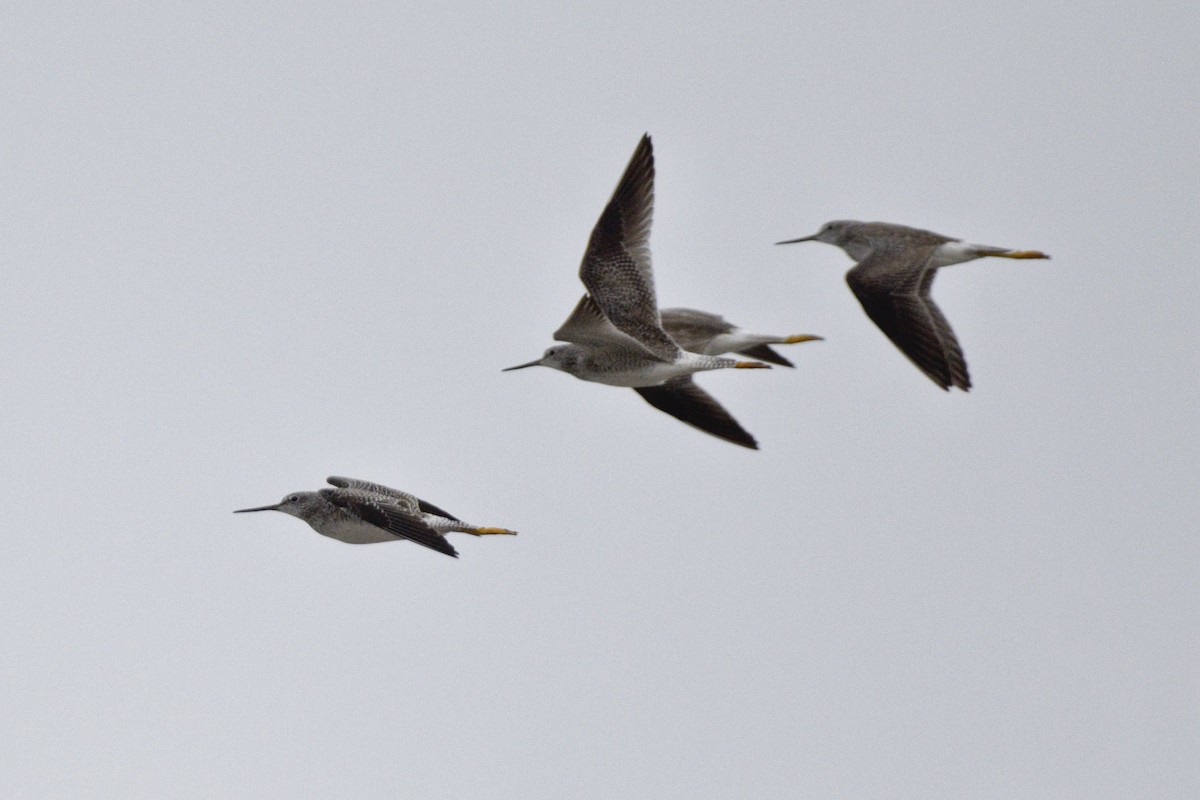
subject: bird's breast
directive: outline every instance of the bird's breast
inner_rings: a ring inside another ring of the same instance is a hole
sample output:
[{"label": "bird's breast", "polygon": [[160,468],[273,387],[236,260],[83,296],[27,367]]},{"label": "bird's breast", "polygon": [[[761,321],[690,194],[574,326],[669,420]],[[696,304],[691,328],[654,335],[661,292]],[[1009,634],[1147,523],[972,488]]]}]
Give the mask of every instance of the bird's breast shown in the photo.
[{"label": "bird's breast", "polygon": [[644,359],[631,359],[627,361],[617,361],[601,364],[588,376],[577,376],[591,381],[619,387],[633,388],[659,385],[673,378],[692,373],[694,369],[679,362],[664,362],[648,357]]},{"label": "bird's breast", "polygon": [[364,521],[357,517],[350,514],[334,516],[309,523],[319,534],[350,544],[365,544],[395,541],[401,538],[383,529]]}]

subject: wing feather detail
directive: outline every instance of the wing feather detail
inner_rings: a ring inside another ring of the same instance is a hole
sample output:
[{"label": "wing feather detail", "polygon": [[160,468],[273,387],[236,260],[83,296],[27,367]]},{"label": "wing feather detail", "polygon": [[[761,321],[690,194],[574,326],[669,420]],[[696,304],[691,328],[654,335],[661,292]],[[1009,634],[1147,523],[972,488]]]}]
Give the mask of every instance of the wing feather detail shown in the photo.
[{"label": "wing feather detail", "polygon": [[690,375],[675,378],[659,386],[635,387],[636,391],[655,408],[707,433],[735,444],[752,449],[757,449],[756,440],[710,395],[694,383]]},{"label": "wing feather detail", "polygon": [[658,310],[649,243],[654,197],[654,161],[651,140],[647,134],[639,143],[611,198],[594,227],[580,267],[580,278],[602,313],[615,328],[632,337],[653,354],[664,361],[675,361],[680,348],[663,329]]},{"label": "wing feather detail", "polygon": [[456,549],[438,532],[426,523],[417,512],[389,501],[375,492],[354,488],[321,489],[320,494],[335,505],[347,509],[365,521],[392,534],[453,557],[459,556]]},{"label": "wing feather detail", "polygon": [[964,355],[952,328],[930,295],[936,269],[926,265],[937,244],[929,246],[908,251],[909,257],[901,261],[894,252],[873,253],[846,274],[847,282],[870,319],[919,369],[945,391],[954,386],[966,391],[971,385]]}]

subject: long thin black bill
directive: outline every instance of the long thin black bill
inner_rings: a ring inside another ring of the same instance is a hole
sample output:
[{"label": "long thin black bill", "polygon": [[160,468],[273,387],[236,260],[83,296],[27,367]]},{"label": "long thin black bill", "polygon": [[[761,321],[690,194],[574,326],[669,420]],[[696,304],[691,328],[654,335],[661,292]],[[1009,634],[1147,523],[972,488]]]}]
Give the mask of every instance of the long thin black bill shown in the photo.
[{"label": "long thin black bill", "polygon": [[501,371],[511,371],[525,368],[540,365],[541,363],[541,358],[533,361],[526,363],[503,369]]}]

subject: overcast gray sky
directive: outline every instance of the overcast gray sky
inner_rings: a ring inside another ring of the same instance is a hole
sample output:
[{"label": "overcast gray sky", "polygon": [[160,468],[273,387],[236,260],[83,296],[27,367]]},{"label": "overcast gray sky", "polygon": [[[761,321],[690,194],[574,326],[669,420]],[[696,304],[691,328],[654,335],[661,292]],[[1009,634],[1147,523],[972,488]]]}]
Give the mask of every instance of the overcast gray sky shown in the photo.
[{"label": "overcast gray sky", "polygon": [[[0,540],[0,781],[10,797],[515,797],[1192,798],[1200,795],[1199,347],[1197,343],[1200,15],[1195,4],[995,3],[545,4],[9,4],[0,14],[1,359],[4,536]],[[499,371],[540,354],[581,293],[577,266],[591,228],[643,131],[655,137],[658,176],[653,247],[660,302],[714,310],[749,328],[827,337],[786,351],[799,368],[699,377],[762,444],[750,453],[658,414],[630,391],[581,382],[551,370]],[[1047,250],[1052,262],[979,261],[942,270],[934,292],[966,350],[975,390],[940,393],[864,317],[841,277],[851,261],[828,245],[771,246],[841,217],[902,222],[989,244]],[[471,521],[519,529],[520,537],[456,538],[458,561],[406,544],[348,547],[284,516],[229,513],[321,485],[327,474],[351,475],[407,489]]]}]

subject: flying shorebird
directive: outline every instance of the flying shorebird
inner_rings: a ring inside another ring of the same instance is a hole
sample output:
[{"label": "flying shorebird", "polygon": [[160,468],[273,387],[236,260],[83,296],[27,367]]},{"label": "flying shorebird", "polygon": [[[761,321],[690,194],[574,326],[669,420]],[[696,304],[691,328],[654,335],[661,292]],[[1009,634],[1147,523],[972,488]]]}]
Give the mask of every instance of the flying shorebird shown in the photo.
[{"label": "flying shorebird", "polygon": [[327,478],[328,483],[337,488],[290,494],[277,504],[234,511],[240,513],[275,510],[300,518],[320,534],[351,544],[364,544],[402,540],[408,540],[453,557],[457,557],[457,550],[444,538],[447,532],[462,532],[477,536],[497,534],[516,535],[515,531],[502,528],[479,526],[466,523],[441,509],[408,493],[370,482],[336,476]]},{"label": "flying shorebird", "polygon": [[1049,255],[1033,250],[1017,250],[970,243],[928,231],[891,223],[838,220],[827,223],[814,235],[778,242],[784,244],[808,241],[826,242],[841,248],[858,264],[846,274],[847,282],[869,317],[914,364],[941,388],[948,391],[952,385],[966,392],[971,384],[962,350],[949,324],[929,294],[937,269],[983,257],[998,257],[1016,259],[1048,259]]},{"label": "flying shorebird", "polygon": [[719,355],[732,352],[762,361],[793,368],[794,364],[769,346],[773,344],[789,344],[824,340],[820,336],[805,334],[786,336],[753,333],[730,323],[717,314],[688,308],[668,308],[660,311],[663,328],[680,347],[687,351],[709,355]]},{"label": "flying shorebird", "polygon": [[649,245],[653,201],[654,165],[650,136],[641,139],[613,194],[593,230],[578,275],[588,291],[552,338],[569,343],[550,347],[540,359],[503,370],[508,371],[539,365],[561,370],[582,380],[633,388],[654,407],[708,433],[744,447],[757,449],[756,441],[721,405],[691,380],[694,372],[727,368],[768,368],[768,364],[705,355],[685,350],[664,330],[657,305]]}]

